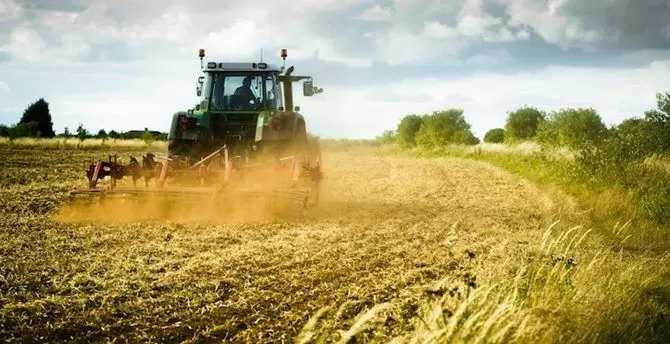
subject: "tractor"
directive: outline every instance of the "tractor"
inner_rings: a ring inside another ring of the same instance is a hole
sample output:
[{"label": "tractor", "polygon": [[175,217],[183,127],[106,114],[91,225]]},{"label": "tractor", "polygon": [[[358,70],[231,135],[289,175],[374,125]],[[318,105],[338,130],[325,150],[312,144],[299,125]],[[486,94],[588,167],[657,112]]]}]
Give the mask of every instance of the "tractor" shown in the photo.
[{"label": "tractor", "polygon": [[[254,193],[277,193],[295,196],[303,210],[318,203],[320,181],[323,177],[321,155],[318,139],[308,134],[305,119],[299,112],[300,108],[294,105],[293,84],[302,81],[302,92],[307,98],[324,91],[314,86],[312,77],[293,75],[294,67],[285,68],[287,49],[281,49],[282,67],[262,62],[204,62],[205,50],[199,49],[201,76],[197,77],[196,90],[198,101],[192,109],[172,114],[168,138],[167,157],[160,157],[150,152],[138,159],[131,155],[129,164],[122,164],[115,155],[90,164],[86,173],[89,185],[73,190],[72,196],[87,194],[136,196],[150,194],[172,195],[178,198],[193,194],[217,197],[235,197],[229,192],[244,190]],[[120,182],[125,176],[132,181],[132,185],[120,186]],[[99,182],[110,176],[109,185],[101,186]],[[144,185],[136,185],[141,178]]]}]

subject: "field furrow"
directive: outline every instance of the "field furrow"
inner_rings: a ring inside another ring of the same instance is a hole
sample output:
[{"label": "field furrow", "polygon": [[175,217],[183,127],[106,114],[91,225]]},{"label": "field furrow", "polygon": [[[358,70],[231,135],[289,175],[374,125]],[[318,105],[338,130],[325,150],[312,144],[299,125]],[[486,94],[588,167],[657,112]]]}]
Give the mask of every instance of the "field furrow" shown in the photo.
[{"label": "field furrow", "polygon": [[1,174],[12,178],[2,182],[0,236],[0,338],[45,341],[68,339],[85,342],[115,339],[136,342],[210,341],[225,339],[235,342],[294,342],[312,316],[321,315],[310,331],[333,341],[354,324],[357,316],[375,305],[390,304],[375,331],[358,331],[360,339],[385,341],[413,330],[421,306],[449,292],[464,293],[497,280],[514,278],[514,268],[526,259],[528,242],[539,242],[555,202],[530,184],[484,163],[450,158],[427,160],[386,157],[364,154],[327,153],[321,205],[304,217],[280,217],[241,222],[239,216],[230,221],[201,218],[197,220],[143,218],[140,211],[127,218],[120,209],[83,210],[77,221],[64,221],[52,216],[63,205],[68,188],[83,181],[87,160],[102,157],[94,152],[61,153],[33,151],[19,155],[7,150],[0,152]]}]

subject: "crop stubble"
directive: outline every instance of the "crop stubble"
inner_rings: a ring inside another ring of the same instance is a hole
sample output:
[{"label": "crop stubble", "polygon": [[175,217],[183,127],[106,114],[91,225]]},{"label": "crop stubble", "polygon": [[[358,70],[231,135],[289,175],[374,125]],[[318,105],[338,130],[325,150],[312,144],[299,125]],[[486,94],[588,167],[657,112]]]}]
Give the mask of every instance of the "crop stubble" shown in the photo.
[{"label": "crop stubble", "polygon": [[544,215],[554,204],[531,185],[484,163],[449,158],[432,160],[382,157],[365,154],[327,153],[321,206],[303,218],[266,218],[245,222],[212,220],[186,221],[157,219],[110,222],[62,222],[49,217],[64,202],[67,189],[82,182],[84,162],[101,156],[94,152],[51,152],[2,150],[0,154],[2,193],[0,240],[0,293],[0,338],[102,340],[166,341],[227,339],[234,341],[293,341],[309,319],[323,307],[332,307],[320,318],[314,330],[331,339],[339,339],[338,331],[349,329],[358,315],[376,304],[390,302],[392,306],[379,320],[382,324],[357,335],[362,339],[387,340],[411,330],[420,306],[436,296],[447,280],[463,292],[500,278],[509,278],[509,260],[523,260],[528,242],[538,241],[546,222]]}]

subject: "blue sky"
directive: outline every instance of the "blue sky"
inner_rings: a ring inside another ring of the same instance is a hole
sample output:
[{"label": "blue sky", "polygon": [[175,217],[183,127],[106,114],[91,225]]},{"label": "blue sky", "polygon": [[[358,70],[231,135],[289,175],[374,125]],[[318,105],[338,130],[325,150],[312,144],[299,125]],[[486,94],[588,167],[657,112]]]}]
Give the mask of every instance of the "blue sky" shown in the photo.
[{"label": "blue sky", "polygon": [[49,101],[55,130],[62,133],[64,127],[75,128],[80,122],[91,131],[141,129],[167,130],[172,113],[192,107],[196,103],[195,83],[199,73],[198,48],[207,49],[207,59],[238,62],[258,59],[263,48],[266,62],[280,63],[279,49],[288,48],[287,65],[295,65],[297,74],[309,74],[325,92],[314,97],[295,100],[308,120],[308,130],[323,137],[371,138],[395,127],[401,116],[451,108],[462,108],[476,135],[482,137],[486,130],[503,125],[508,112],[526,104],[550,111],[566,107],[595,107],[608,125],[655,107],[655,93],[670,90],[670,0],[321,0],[294,0],[290,3],[252,0],[157,1],[113,0],[0,0],[0,124],[14,124],[28,104],[42,97]]}]

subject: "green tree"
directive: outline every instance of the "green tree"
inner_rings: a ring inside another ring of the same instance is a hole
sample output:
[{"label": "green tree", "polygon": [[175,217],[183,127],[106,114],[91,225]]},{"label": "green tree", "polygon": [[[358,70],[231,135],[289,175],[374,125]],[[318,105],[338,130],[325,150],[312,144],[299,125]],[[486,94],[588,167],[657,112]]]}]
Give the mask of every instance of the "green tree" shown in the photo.
[{"label": "green tree", "polygon": [[9,127],[5,125],[0,125],[0,137],[8,137],[9,135],[9,133],[10,127]]},{"label": "green tree", "polygon": [[398,144],[402,147],[410,147],[416,145],[416,134],[419,130],[423,121],[423,117],[414,114],[403,117],[397,127],[396,134],[396,140]]},{"label": "green tree", "polygon": [[503,143],[504,141],[505,132],[503,128],[495,128],[486,132],[483,141],[489,143]]},{"label": "green tree", "polygon": [[53,129],[53,125],[49,109],[49,104],[42,98],[33,103],[26,108],[19,122],[21,124],[31,122],[37,122],[35,133],[30,136],[46,137],[47,138],[54,137],[55,133]]},{"label": "green tree", "polygon": [[108,136],[108,135],[104,129],[100,129],[96,135],[96,138],[107,138]]},{"label": "green tree", "polygon": [[381,136],[376,137],[376,141],[382,144],[388,144],[396,142],[396,136],[395,131],[391,130],[385,130]]},{"label": "green tree", "polygon": [[82,141],[88,137],[89,135],[88,131],[84,128],[82,124],[79,124],[76,131],[77,132],[77,136],[80,141]]},{"label": "green tree", "polygon": [[504,127],[505,133],[505,139],[509,142],[527,140],[531,139],[536,135],[538,127],[545,117],[544,113],[537,109],[532,107],[523,107],[509,113]]},{"label": "green tree", "polygon": [[65,127],[64,128],[63,136],[67,138],[71,136],[72,136],[71,132],[70,132],[68,127],[67,126]]},{"label": "green tree", "polygon": [[416,135],[416,143],[421,146],[428,147],[438,147],[449,143],[472,144],[476,144],[479,140],[474,136],[470,130],[470,124],[465,120],[462,109],[450,109],[442,111],[437,111],[430,115],[424,116],[423,121],[419,130]]},{"label": "green tree", "polygon": [[147,130],[149,129],[147,128],[146,127],[143,133],[142,132],[141,138],[146,144],[150,144],[153,142],[154,138],[151,132]]},{"label": "green tree", "polygon": [[537,135],[537,140],[542,143],[554,146],[562,146],[574,149],[578,149],[588,143],[594,143],[603,139],[607,134],[607,129],[600,116],[594,108],[569,108],[558,111],[551,114],[540,124]]},{"label": "green tree", "polygon": [[109,137],[115,139],[119,138],[120,134],[114,130],[110,130],[108,134]]}]

